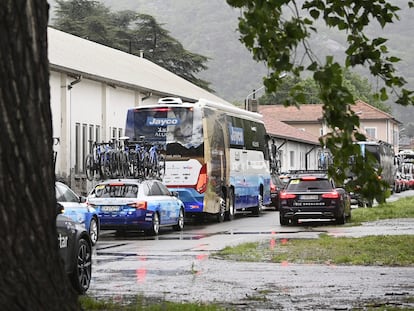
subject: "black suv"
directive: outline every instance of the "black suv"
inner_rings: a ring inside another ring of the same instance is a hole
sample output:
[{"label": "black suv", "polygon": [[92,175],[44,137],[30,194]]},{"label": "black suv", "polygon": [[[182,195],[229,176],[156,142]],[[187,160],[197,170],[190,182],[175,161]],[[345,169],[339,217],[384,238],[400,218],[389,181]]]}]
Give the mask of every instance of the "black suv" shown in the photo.
[{"label": "black suv", "polygon": [[347,218],[351,217],[350,195],[342,188],[336,187],[333,181],[328,177],[326,173],[314,172],[300,172],[292,175],[288,184],[284,190],[279,194],[279,216],[281,225],[287,225],[291,222],[296,224],[299,219],[327,219],[336,221],[337,224],[344,224]]}]

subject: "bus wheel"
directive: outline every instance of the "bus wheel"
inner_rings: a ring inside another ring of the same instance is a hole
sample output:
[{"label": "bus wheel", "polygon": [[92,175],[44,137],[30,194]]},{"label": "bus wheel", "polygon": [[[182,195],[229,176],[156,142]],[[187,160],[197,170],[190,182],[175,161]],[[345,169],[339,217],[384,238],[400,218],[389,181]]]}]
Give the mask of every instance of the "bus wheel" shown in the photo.
[{"label": "bus wheel", "polygon": [[235,213],[234,198],[234,194],[233,190],[230,190],[227,199],[228,206],[229,208],[227,212],[226,210],[226,220],[231,221],[234,219]]},{"label": "bus wheel", "polygon": [[226,209],[225,211],[226,205],[226,203],[224,199],[222,198],[220,198],[220,209],[218,213],[217,214],[217,221],[220,223],[224,221],[225,219],[225,215]]}]

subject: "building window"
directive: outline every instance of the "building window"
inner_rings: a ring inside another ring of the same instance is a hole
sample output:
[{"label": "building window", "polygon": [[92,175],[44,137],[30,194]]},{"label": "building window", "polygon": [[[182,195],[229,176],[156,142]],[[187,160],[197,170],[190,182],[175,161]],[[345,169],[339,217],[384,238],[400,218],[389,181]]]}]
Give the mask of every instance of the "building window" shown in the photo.
[{"label": "building window", "polygon": [[78,173],[79,171],[80,158],[81,146],[80,125],[81,124],[77,123],[75,125],[75,168],[74,166],[75,173]]},{"label": "building window", "polygon": [[118,128],[114,127],[112,129],[112,135],[111,140],[113,140],[113,141],[117,139],[117,129]]},{"label": "building window", "polygon": [[[84,159],[85,159],[88,152],[88,126],[87,124],[83,124],[82,127],[82,150],[81,159]],[[83,165],[84,161],[82,160],[81,161],[80,166],[83,172]]]},{"label": "building window", "polygon": [[101,140],[100,129],[100,126],[98,125],[96,125],[95,132],[95,140],[98,144]]},{"label": "building window", "polygon": [[377,138],[377,129],[373,127],[365,127],[365,131],[367,135],[368,136],[370,136],[367,138]]},{"label": "building window", "polygon": [[93,151],[94,132],[94,125],[89,125],[89,138],[88,140],[89,152],[87,153],[91,154]]},{"label": "building window", "polygon": [[393,142],[391,142],[395,145],[399,143],[399,135],[398,131],[394,130],[393,131]]}]

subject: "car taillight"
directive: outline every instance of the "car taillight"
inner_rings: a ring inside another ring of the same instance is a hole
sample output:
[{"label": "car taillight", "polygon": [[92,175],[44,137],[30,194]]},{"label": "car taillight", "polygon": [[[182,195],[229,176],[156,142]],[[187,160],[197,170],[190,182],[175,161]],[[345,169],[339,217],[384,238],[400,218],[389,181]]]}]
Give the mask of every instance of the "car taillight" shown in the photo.
[{"label": "car taillight", "polygon": [[136,202],[128,204],[127,205],[129,206],[137,209],[141,209],[146,210],[147,208],[147,202],[145,201],[138,201],[140,202]]},{"label": "car taillight", "polygon": [[196,191],[200,193],[204,193],[206,191],[207,187],[208,176],[207,175],[207,166],[205,163],[200,170],[196,186]]},{"label": "car taillight", "polygon": [[282,191],[279,196],[281,200],[282,199],[292,199],[296,198],[296,195],[291,193],[289,193]]},{"label": "car taillight", "polygon": [[329,199],[338,199],[339,197],[339,193],[335,191],[333,191],[331,192],[322,194],[322,198]]},{"label": "car taillight", "polygon": [[277,188],[272,182],[270,185],[270,189],[273,193],[274,192],[278,189]]},{"label": "car taillight", "polygon": [[305,176],[301,178],[301,180],[306,181],[313,181],[317,179],[315,176]]}]

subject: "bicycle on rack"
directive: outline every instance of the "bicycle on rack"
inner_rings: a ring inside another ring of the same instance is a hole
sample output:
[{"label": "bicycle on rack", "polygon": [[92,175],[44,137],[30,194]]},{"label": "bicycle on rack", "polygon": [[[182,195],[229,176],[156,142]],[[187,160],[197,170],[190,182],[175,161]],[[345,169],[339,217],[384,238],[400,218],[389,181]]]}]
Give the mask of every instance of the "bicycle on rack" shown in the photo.
[{"label": "bicycle on rack", "polygon": [[86,176],[89,181],[91,181],[95,179],[102,179],[103,177],[103,173],[101,168],[101,164],[102,152],[101,144],[95,142],[89,141],[89,143],[93,143],[92,149],[92,153],[88,154],[85,159],[85,168]]},{"label": "bicycle on rack", "polygon": [[129,148],[129,152],[130,170],[132,177],[137,178],[146,178],[147,176],[148,157],[149,157],[148,153],[142,141],[139,143],[137,142],[130,144]]},{"label": "bicycle on rack", "polygon": [[164,175],[165,171],[165,158],[159,151],[159,147],[155,146],[157,145],[152,145],[148,151],[149,155],[148,168],[147,173],[147,177],[160,178]]},{"label": "bicycle on rack", "polygon": [[128,143],[126,138],[122,138],[123,144],[119,143],[119,141],[115,139],[107,143],[99,143],[93,142],[93,152],[85,157],[85,168],[87,179],[91,181],[95,179],[118,178],[156,178],[160,179],[164,174],[165,170],[165,156],[160,152],[161,148],[158,146],[146,143],[143,138],[138,142]]}]

